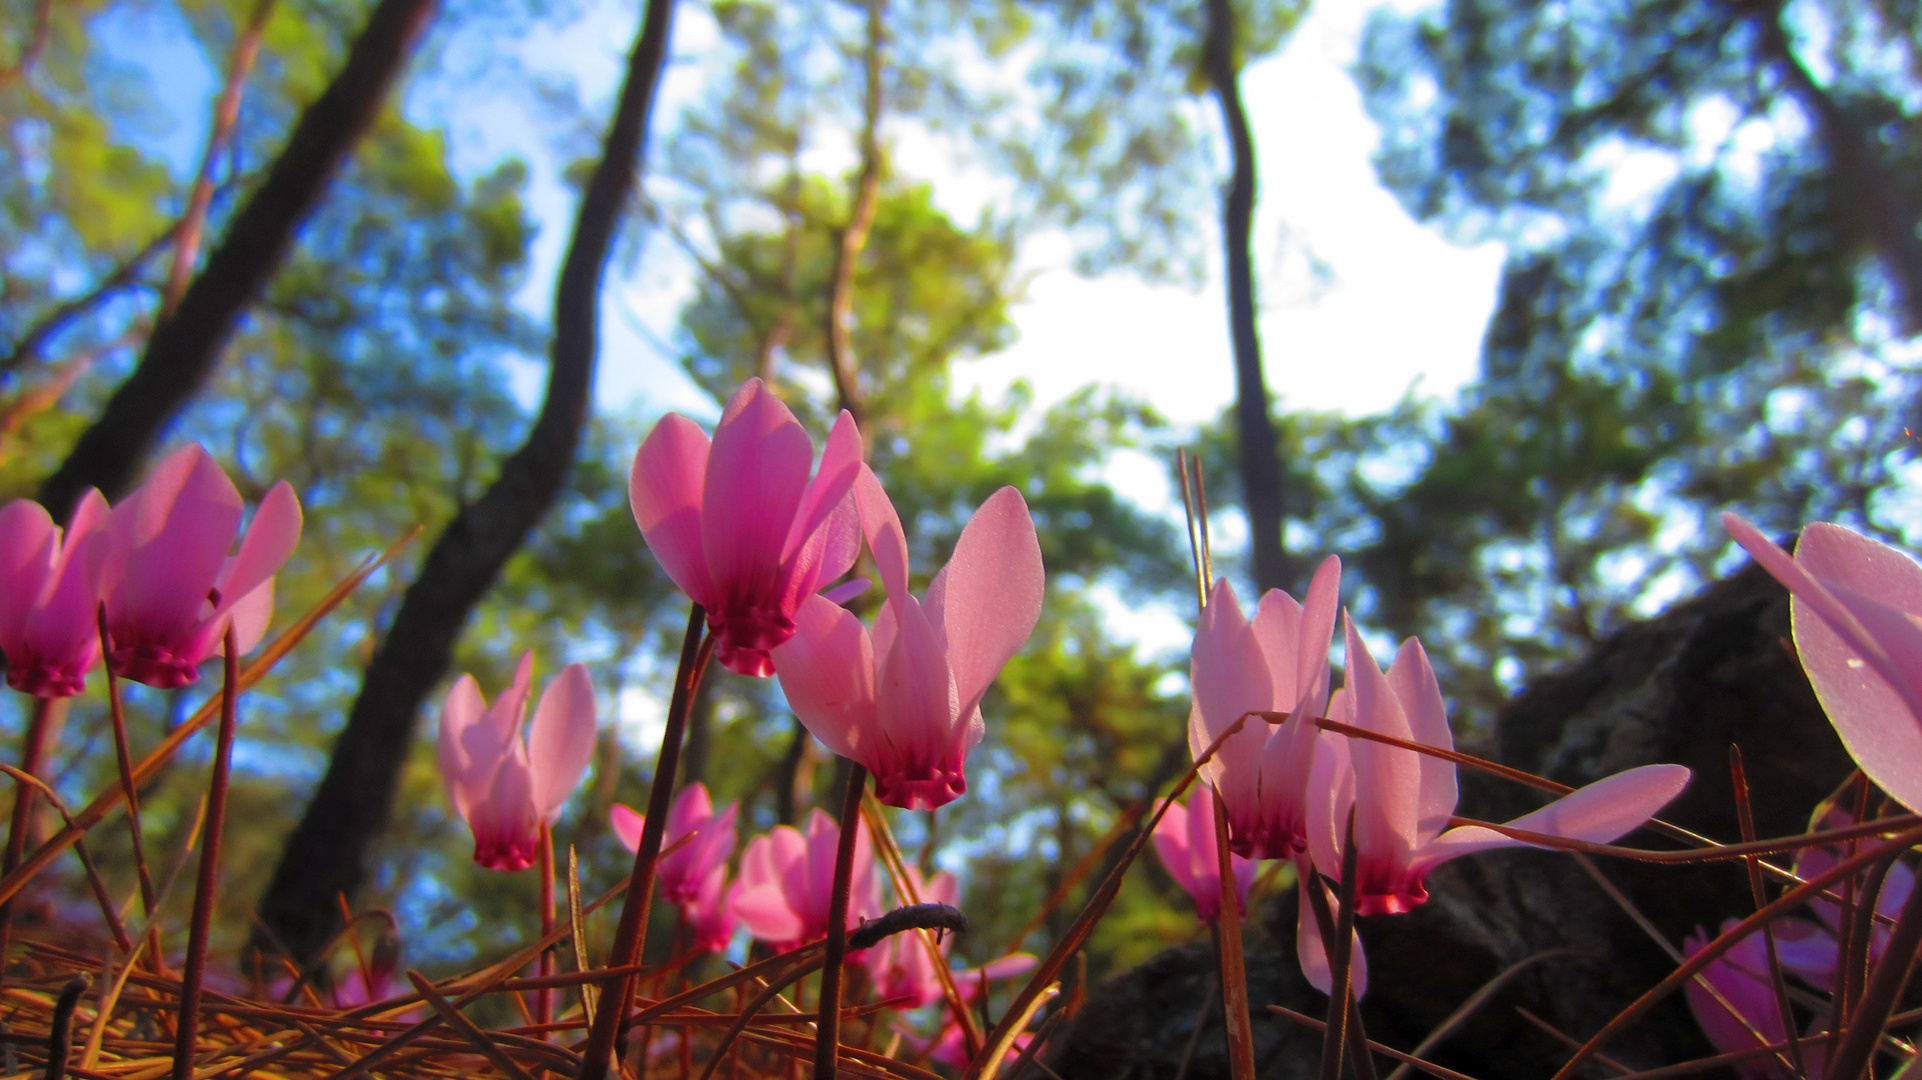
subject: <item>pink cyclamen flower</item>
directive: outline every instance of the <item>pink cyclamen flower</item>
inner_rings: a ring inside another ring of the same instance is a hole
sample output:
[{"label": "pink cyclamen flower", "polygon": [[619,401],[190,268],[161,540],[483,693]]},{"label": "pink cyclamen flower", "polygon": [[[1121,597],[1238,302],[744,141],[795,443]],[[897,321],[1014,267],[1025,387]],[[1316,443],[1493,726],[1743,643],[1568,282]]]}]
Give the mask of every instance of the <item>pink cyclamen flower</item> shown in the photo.
[{"label": "pink cyclamen flower", "polygon": [[1831,523],[1814,523],[1803,529],[1793,559],[1746,521],[1731,513],[1722,515],[1726,528],[1757,562],[1791,592],[1793,636],[1801,662],[1823,708],[1852,758],[1883,791],[1912,811],[1922,811],[1922,566],[1901,551]]},{"label": "pink cyclamen flower", "polygon": [[0,509],[0,652],[5,655],[7,683],[14,689],[43,698],[72,697],[84,689],[86,675],[100,657],[95,570],[109,508],[98,492],[90,490],[80,503],[64,533],[38,503],[18,499]]},{"label": "pink cyclamen flower", "polygon": [[[960,1072],[970,1064],[964,1033],[951,1010],[943,1010],[941,1026],[932,1038],[923,1038],[910,1032],[902,1032],[903,1041],[934,1061]],[[1026,974],[1038,966],[1037,958],[1027,953],[1015,953],[987,962],[978,968],[953,972],[957,988],[964,1003],[974,1002],[987,982]],[[1025,1032],[1016,1036],[1004,1060],[1013,1062],[1030,1042],[1032,1035]]]},{"label": "pink cyclamen flower", "polygon": [[[1720,1053],[1737,1053],[1784,1042],[1786,1036],[1770,972],[1765,936],[1758,932],[1745,936],[1705,967],[1699,978],[1690,980],[1684,987],[1687,1004],[1704,1034]],[[1745,1080],[1793,1080],[1793,1073],[1773,1055],[1752,1057],[1731,1067]],[[1801,1047],[1810,1080],[1822,1080],[1825,1047],[1820,1043],[1804,1043]],[[1706,935],[1699,932],[1684,939],[1684,954],[1691,958],[1709,943]],[[1725,934],[1740,921],[1731,919],[1722,925]]]},{"label": "pink cyclamen flower", "polygon": [[[867,952],[867,966],[873,977],[879,998],[887,999],[907,997],[911,1008],[918,1008],[943,999],[944,989],[933,958],[917,932],[909,931],[888,937]],[[959,884],[953,874],[943,871],[924,881],[917,867],[909,864],[906,869],[919,902],[959,906]],[[944,963],[953,938],[944,935],[939,948]],[[903,895],[898,902],[906,905],[910,900]]]},{"label": "pink cyclamen flower", "polygon": [[[707,788],[698,781],[683,788],[670,809],[657,873],[664,899],[677,905],[694,937],[694,947],[704,953],[725,950],[737,921],[726,898],[727,862],[735,847],[738,800],[715,814]],[[637,851],[645,818],[628,807],[617,804],[610,811],[612,827],[621,843],[630,851]]]},{"label": "pink cyclamen flower", "polygon": [[[1333,755],[1311,794],[1310,855],[1325,876],[1339,874],[1343,837],[1352,807],[1357,855],[1356,907],[1359,915],[1407,912],[1427,900],[1426,875],[1444,861],[1479,851],[1532,845],[1483,826],[1448,827],[1458,799],[1455,763],[1408,749],[1330,734],[1319,752]],[[1331,705],[1331,719],[1407,741],[1452,751],[1453,744],[1439,685],[1419,641],[1408,639],[1387,675],[1383,675],[1351,621],[1346,621],[1347,686]],[[1691,776],[1687,767],[1663,764],[1639,767],[1599,780],[1506,824],[1513,829],[1597,843],[1608,843],[1639,827],[1682,791]]]},{"label": "pink cyclamen flower", "polygon": [[[1197,784],[1186,806],[1176,802],[1169,807],[1153,833],[1157,854],[1172,877],[1189,893],[1195,904],[1198,917],[1205,923],[1213,923],[1220,915],[1220,877],[1216,830],[1215,793],[1204,785]],[[1245,914],[1245,902],[1256,876],[1257,862],[1231,853],[1230,860],[1235,884],[1238,911]]]},{"label": "pink cyclamen flower", "polygon": [[664,571],[706,614],[722,665],[744,675],[766,677],[774,670],[768,653],[794,635],[796,612],[817,587],[846,573],[859,553],[859,531],[847,495],[862,461],[861,439],[852,417],[843,410],[830,434],[818,473],[809,480],[813,443],[789,410],[759,379],[750,379],[730,399],[710,441],[695,423],[673,412],[662,418],[639,448],[630,479],[630,504],[638,526]]},{"label": "pink cyclamen flower", "polygon": [[105,662],[114,674],[160,688],[175,689],[197,681],[199,664],[218,652],[230,621],[241,652],[251,651],[265,631],[273,606],[273,579],[298,542],[302,524],[301,509],[291,487],[283,481],[273,486],[258,508],[237,553],[230,555],[245,511],[241,495],[216,461],[198,444],[190,444],[168,456],[141,487],[110,511],[97,589],[106,609],[109,648]]},{"label": "pink cyclamen flower", "polygon": [[[812,812],[806,837],[790,826],[777,826],[767,834],[751,839],[744,852],[738,877],[729,893],[729,905],[749,934],[784,951],[826,935],[840,828],[818,808]],[[856,836],[848,913],[848,927],[882,913],[870,839],[864,827]]]},{"label": "pink cyclamen flower", "polygon": [[533,653],[523,653],[512,686],[489,708],[472,676],[463,674],[449,693],[444,704],[438,739],[439,762],[450,803],[468,823],[475,839],[475,862],[489,869],[513,872],[534,864],[544,829],[557,821],[563,803],[579,782],[594,752],[597,721],[592,685],[584,665],[570,664],[544,688],[525,739],[521,733],[532,678]]},{"label": "pink cyclamen flower", "polygon": [[[671,805],[663,839],[663,853],[656,867],[663,897],[676,905],[686,905],[696,897],[713,867],[724,867],[737,845],[738,800],[730,803],[717,815],[705,785],[697,781],[684,786]],[[624,805],[616,804],[610,811],[611,824],[620,842],[631,852],[637,851],[645,817]]]},{"label": "pink cyclamen flower", "polygon": [[[1808,903],[1821,922],[1817,924],[1793,918],[1775,921],[1778,955],[1783,965],[1818,986],[1832,985],[1838,959],[1843,914],[1839,902],[1819,894]],[[1890,922],[1873,921],[1867,953],[1871,964],[1879,962],[1887,950],[1892,926],[1916,885],[1915,867],[1899,859],[1890,865],[1875,901],[1875,911]],[[1823,874],[1848,855],[1849,844],[1808,846],[1797,850],[1792,871],[1805,880]],[[1853,813],[1830,802],[1819,808],[1811,831],[1843,828],[1856,823]],[[1855,904],[1860,905],[1866,899],[1860,890],[1867,875],[1856,878]],[[1837,896],[1844,890],[1840,882],[1829,890]]]},{"label": "pink cyclamen flower", "polygon": [[966,792],[965,758],[984,733],[980,702],[1005,663],[1026,642],[1038,620],[1045,585],[1040,549],[1030,512],[1018,491],[1008,486],[989,496],[963,529],[950,560],[919,601],[909,592],[906,541],[899,517],[871,471],[864,466],[854,489],[861,520],[887,595],[871,633],[856,616],[824,597],[809,597],[797,615],[797,634],[774,653],[782,687],[797,717],[831,750],[863,765],[874,775],[877,798],[888,806],[931,810]]},{"label": "pink cyclamen flower", "polygon": [[1319,729],[1307,720],[1324,716],[1330,689],[1329,646],[1336,616],[1341,568],[1338,557],[1330,556],[1319,565],[1303,605],[1278,589],[1264,594],[1254,620],[1245,619],[1231,585],[1224,578],[1216,584],[1198,625],[1191,661],[1192,708],[1188,727],[1191,752],[1198,758],[1215,739],[1249,711],[1287,712],[1299,718],[1277,726],[1251,717],[1203,768],[1203,776],[1220,792],[1227,811],[1232,849],[1251,858],[1288,858],[1305,850],[1307,812],[1304,797]]}]

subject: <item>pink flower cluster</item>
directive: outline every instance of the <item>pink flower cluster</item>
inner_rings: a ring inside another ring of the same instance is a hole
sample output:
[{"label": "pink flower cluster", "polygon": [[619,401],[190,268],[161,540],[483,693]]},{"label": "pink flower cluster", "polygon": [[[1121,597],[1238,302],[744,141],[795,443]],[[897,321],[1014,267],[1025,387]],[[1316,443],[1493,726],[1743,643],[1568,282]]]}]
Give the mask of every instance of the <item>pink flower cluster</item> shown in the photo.
[{"label": "pink flower cluster", "polygon": [[273,607],[273,579],[298,542],[302,525],[300,505],[289,484],[277,483],[264,498],[236,552],[245,506],[231,479],[202,447],[191,443],[168,456],[142,486],[110,510],[98,492],[87,492],[63,531],[37,503],[19,499],[0,508],[0,653],[4,653],[9,686],[42,698],[72,697],[83,691],[86,677],[103,654],[100,621],[104,610],[107,666],[115,675],[169,690],[196,682],[199,664],[218,653],[231,626],[240,652],[251,652],[265,632]]},{"label": "pink flower cluster", "polygon": [[[1192,648],[1190,742],[1197,759],[1248,712],[1288,713],[1287,721],[1272,726],[1253,716],[1223,742],[1201,773],[1223,800],[1234,852],[1254,858],[1292,858],[1304,882],[1339,879],[1351,819],[1357,876],[1352,888],[1358,915],[1408,912],[1427,900],[1426,877],[1437,865],[1464,854],[1531,843],[1481,825],[1450,826],[1458,798],[1455,763],[1408,747],[1324,730],[1316,722],[1325,707],[1327,719],[1394,740],[1450,752],[1454,745],[1439,684],[1419,641],[1407,640],[1384,674],[1352,621],[1343,616],[1347,685],[1330,693],[1329,645],[1337,614],[1340,564],[1332,555],[1316,571],[1304,604],[1277,590],[1264,595],[1253,621],[1244,616],[1228,583],[1216,583]],[[1611,841],[1642,825],[1684,788],[1690,773],[1678,765],[1650,765],[1605,778],[1503,826],[1521,832],[1596,842]],[[1311,983],[1326,991],[1333,978],[1311,904],[1302,902],[1298,932],[1300,960]],[[1202,901],[1203,876],[1190,871],[1188,885],[1205,917],[1219,909]],[[1365,990],[1365,964],[1357,949],[1354,987]]]},{"label": "pink flower cluster", "polygon": [[[851,416],[842,412],[811,480],[812,443],[791,413],[759,379],[751,379],[730,399],[710,441],[689,419],[669,413],[645,439],[634,462],[629,495],[637,524],[666,573],[705,613],[723,665],[753,677],[777,674],[795,714],[828,748],[867,767],[883,803],[906,808],[936,808],[966,792],[965,757],[983,735],[980,703],[999,670],[1029,637],[1039,617],[1044,582],[1039,543],[1026,503],[1014,488],[1000,489],[983,504],[962,532],[951,559],[918,599],[910,590],[907,536],[898,515],[873,472],[862,461],[862,443]],[[864,537],[887,595],[870,628],[836,603],[849,591],[815,592],[853,567]]]}]

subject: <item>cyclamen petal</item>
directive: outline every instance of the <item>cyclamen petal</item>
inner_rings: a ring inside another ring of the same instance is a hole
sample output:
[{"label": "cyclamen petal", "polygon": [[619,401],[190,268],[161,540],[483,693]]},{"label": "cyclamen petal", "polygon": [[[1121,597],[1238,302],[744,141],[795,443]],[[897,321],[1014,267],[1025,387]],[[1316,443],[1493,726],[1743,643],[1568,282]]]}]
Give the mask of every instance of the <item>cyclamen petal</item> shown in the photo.
[{"label": "cyclamen petal", "polygon": [[793,636],[796,610],[820,583],[846,572],[855,551],[852,516],[845,508],[861,455],[860,435],[845,412],[837,422],[819,475],[809,481],[812,441],[784,404],[758,379],[750,379],[730,399],[710,441],[691,421],[670,413],[646,437],[635,459],[629,485],[630,502],[637,525],[666,573],[706,614],[721,663],[737,673],[763,677],[773,673],[769,652]]},{"label": "cyclamen petal", "polygon": [[531,865],[539,853],[542,832],[556,820],[561,806],[577,784],[594,749],[596,718],[591,683],[583,666],[571,664],[542,691],[529,741],[523,739],[522,729],[532,673],[532,651],[522,654],[512,687],[489,709],[471,675],[459,678],[444,702],[437,740],[438,760],[451,805],[469,825],[475,839],[475,861],[486,868],[513,872]]},{"label": "cyclamen petal", "polygon": [[1831,523],[1815,523],[1805,527],[1793,558],[1735,514],[1724,514],[1723,521],[1733,537],[1792,594],[1793,633],[1798,654],[1818,698],[1849,753],[1873,782],[1910,810],[1922,810],[1922,566],[1898,550]]},{"label": "cyclamen petal", "polygon": [[1340,561],[1332,554],[1319,565],[1303,603],[1277,590],[1264,595],[1252,622],[1244,617],[1231,586],[1224,580],[1216,582],[1196,632],[1190,669],[1193,703],[1189,729],[1190,750],[1197,757],[1246,712],[1288,713],[1293,718],[1277,726],[1252,718],[1222,745],[1215,758],[1203,767],[1203,776],[1223,795],[1234,853],[1253,858],[1286,858],[1305,850],[1307,821],[1304,793],[1319,741],[1313,719],[1321,716],[1329,705],[1329,645],[1338,606]]},{"label": "cyclamen petal", "polygon": [[104,498],[91,489],[79,504],[68,527],[62,531],[37,503],[19,499],[0,509],[0,652],[5,654],[8,684],[17,690],[43,698],[72,697],[84,689],[86,674],[100,658],[100,643],[96,620],[95,564],[104,538],[101,528],[108,512]]},{"label": "cyclamen petal", "polygon": [[[1197,784],[1186,805],[1176,803],[1169,806],[1153,835],[1157,853],[1172,877],[1190,894],[1202,922],[1213,923],[1221,913],[1219,862],[1215,829],[1215,793],[1204,785]],[[1257,870],[1255,861],[1230,853],[1238,906],[1243,910]]]},{"label": "cyclamen petal", "polygon": [[[767,834],[752,839],[744,852],[739,877],[729,895],[728,903],[750,935],[784,951],[826,935],[835,857],[840,835],[839,828],[818,809],[812,812],[806,837],[790,826],[777,826]],[[874,869],[872,846],[864,828],[856,835],[848,912],[848,927],[881,914],[880,895]]]}]

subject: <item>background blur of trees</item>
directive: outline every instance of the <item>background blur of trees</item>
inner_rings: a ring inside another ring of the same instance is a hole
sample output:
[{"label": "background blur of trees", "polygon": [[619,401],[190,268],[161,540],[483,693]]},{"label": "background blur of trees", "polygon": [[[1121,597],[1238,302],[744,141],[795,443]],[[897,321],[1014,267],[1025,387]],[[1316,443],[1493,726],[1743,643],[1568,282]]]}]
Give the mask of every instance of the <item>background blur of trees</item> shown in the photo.
[{"label": "background blur of trees", "polygon": [[[1379,172],[1410,214],[1461,241],[1500,239],[1509,254],[1477,381],[1450,405],[1415,397],[1379,416],[1269,410],[1282,470],[1265,484],[1284,520],[1273,536],[1290,588],[1328,550],[1344,555],[1346,600],[1373,631],[1424,636],[1467,732],[1506,694],[1629,619],[1658,610],[1732,563],[1712,514],[1736,506],[1778,532],[1823,517],[1913,542],[1913,436],[1922,314],[1922,4],[1835,0],[1458,0],[1423,12],[1374,14],[1356,73],[1382,135]],[[1041,628],[992,696],[970,796],[935,816],[901,814],[896,829],[923,858],[966,866],[964,901],[978,928],[959,948],[977,961],[1010,939],[1135,801],[1185,763],[1185,655],[1148,655],[1110,625],[1098,596],[1188,613],[1194,586],[1180,524],[1112,487],[1102,466],[1114,451],[1200,444],[1218,521],[1243,517],[1246,413],[1190,431],[1100,384],[1043,409],[1021,385],[1001,399],[957,393],[954,370],[1013,341],[1024,244],[1067,236],[1084,271],[1196,282],[1223,244],[1221,194],[1234,162],[1214,59],[1236,68],[1282,47],[1306,9],[1258,0],[1004,3],[684,0],[676,19],[714,27],[699,93],[656,109],[641,193],[631,201],[614,257],[629,270],[670,252],[698,269],[668,346],[717,403],[746,376],[766,377],[815,432],[850,407],[927,567],[939,565],[969,511],[1002,483],[1023,488],[1041,529],[1051,592]],[[415,99],[446,102],[483,87],[536,102],[576,185],[595,162],[606,106],[516,66],[515,46],[584,16],[580,0],[443,0],[395,88],[166,439],[201,439],[254,498],[282,477],[300,491],[308,532],[279,589],[283,620],[417,522],[431,538],[486,489],[538,409],[550,316],[522,299],[537,239],[524,160],[467,168]],[[134,365],[169,296],[170,262],[203,148],[177,146],[175,70],[124,28],[176,22],[207,71],[227,72],[238,43],[256,43],[231,140],[210,152],[206,254],[266,175],[300,113],[332,79],[375,5],[313,0],[0,0],[0,498],[33,497]],[[604,826],[611,801],[639,802],[653,752],[638,718],[656,713],[686,607],[654,568],[626,509],[627,463],[659,405],[598,406],[566,489],[465,627],[456,663],[493,692],[531,646],[543,678],[571,659],[591,663],[606,714],[627,716],[559,830],[597,889],[625,859]],[[321,774],[374,647],[419,568],[425,540],[366,587],[251,698],[239,747],[225,924],[237,949],[284,841]],[[360,905],[398,909],[411,963],[456,964],[530,932],[532,881],[477,870],[418,737]],[[786,713],[775,685],[717,677],[697,708],[687,767],[760,828],[821,802],[832,767]],[[1094,967],[1128,964],[1192,929],[1159,869],[1138,873],[1095,941]],[[110,770],[96,694],[68,714],[55,767],[69,797],[98,789]],[[969,220],[943,211],[929,139],[992,179],[1000,197]],[[182,767],[147,798],[151,850],[179,851],[199,787]],[[134,690],[135,746],[151,745],[198,695]],[[1288,342],[1265,341],[1270,386],[1287,384]],[[1224,550],[1216,565],[1252,588],[1242,553]],[[10,748],[25,711],[2,705]],[[1314,105],[1249,98],[1249,112]],[[1211,25],[1234,46],[1210,55]]]}]

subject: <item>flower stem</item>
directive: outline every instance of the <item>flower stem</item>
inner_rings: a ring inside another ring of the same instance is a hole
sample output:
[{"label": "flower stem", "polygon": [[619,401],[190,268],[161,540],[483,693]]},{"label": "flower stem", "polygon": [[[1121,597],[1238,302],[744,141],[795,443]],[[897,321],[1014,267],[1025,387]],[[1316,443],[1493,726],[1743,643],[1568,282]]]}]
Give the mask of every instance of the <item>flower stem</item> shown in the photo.
[{"label": "flower stem", "polygon": [[[544,939],[551,935],[555,924],[555,861],[551,825],[542,823],[539,853],[541,934]],[[551,1020],[552,991],[544,988],[536,992],[534,1013],[537,1024],[544,1025]],[[542,950],[538,963],[538,974],[544,977],[554,974],[554,957],[553,948]]]},{"label": "flower stem", "polygon": [[237,699],[239,691],[238,652],[236,636],[230,622],[225,632],[223,652],[223,680],[219,724],[201,843],[201,852],[181,992],[172,1075],[173,1080],[189,1080],[193,1077],[201,987],[209,929],[218,886],[218,860],[227,802],[232,749],[237,722]]},{"label": "flower stem", "polygon": [[860,805],[867,778],[867,771],[861,764],[850,761],[843,806],[828,919],[826,946],[820,984],[814,1080],[834,1080],[838,1061],[841,978],[847,943],[847,922],[855,848],[861,824]]},{"label": "flower stem", "polygon": [[1240,899],[1229,846],[1228,815],[1219,793],[1211,787],[1200,795],[1214,802],[1216,872],[1220,907],[1215,926],[1220,989],[1231,1073],[1235,1080],[1254,1080],[1256,1073],[1240,920]]},{"label": "flower stem", "polygon": [[[155,973],[164,970],[164,955],[160,947],[159,921],[154,915],[155,889],[144,851],[138,791],[133,779],[133,768],[119,683],[110,665],[104,665],[110,716],[120,782],[127,805],[127,817],[143,914],[148,924],[147,964]],[[107,626],[106,606],[103,602],[96,611],[103,658],[112,656],[111,641]]]},{"label": "flower stem", "polygon": [[[694,694],[717,641],[704,631],[706,613],[699,603],[692,605],[642,831],[608,966],[617,969],[638,963],[643,951],[655,876],[678,765],[682,740]],[[613,1049],[634,997],[634,975],[624,974],[601,981],[599,999],[577,1080],[605,1080]]]},{"label": "flower stem", "polygon": [[[22,748],[20,770],[27,775],[39,776],[49,744],[48,732],[57,724],[59,712],[65,709],[67,703],[65,698],[36,698],[30,717]],[[38,791],[30,784],[18,782],[3,861],[0,861],[0,877],[12,874],[20,863],[31,827],[31,813]],[[13,902],[9,900],[0,905],[0,975],[4,974],[6,953],[9,945]]]}]

